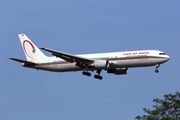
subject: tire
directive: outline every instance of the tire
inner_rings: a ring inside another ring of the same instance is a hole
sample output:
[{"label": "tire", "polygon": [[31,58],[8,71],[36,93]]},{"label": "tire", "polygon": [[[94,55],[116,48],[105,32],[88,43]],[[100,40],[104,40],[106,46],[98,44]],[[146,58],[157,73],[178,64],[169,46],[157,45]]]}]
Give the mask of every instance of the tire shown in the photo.
[{"label": "tire", "polygon": [[83,75],[87,75],[87,72],[83,71],[82,73]]},{"label": "tire", "polygon": [[156,70],[154,71],[157,73],[160,71]]},{"label": "tire", "polygon": [[91,73],[87,72],[87,76],[91,76]]},{"label": "tire", "polygon": [[102,80],[104,78],[102,76],[98,76],[98,79]]}]

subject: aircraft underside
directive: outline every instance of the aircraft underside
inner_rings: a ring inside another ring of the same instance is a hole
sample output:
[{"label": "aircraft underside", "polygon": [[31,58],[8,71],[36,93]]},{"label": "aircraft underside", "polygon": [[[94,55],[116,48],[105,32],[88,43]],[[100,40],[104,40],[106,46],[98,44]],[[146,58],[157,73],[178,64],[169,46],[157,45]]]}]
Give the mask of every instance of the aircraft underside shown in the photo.
[{"label": "aircraft underside", "polygon": [[[119,60],[109,62],[111,63],[108,68],[100,69],[94,67],[90,67],[86,69],[83,69],[77,66],[76,63],[69,63],[63,64],[59,63],[53,64],[38,65],[32,66],[25,66],[23,67],[28,67],[33,68],[39,70],[43,70],[55,72],[62,72],[79,71],[83,71],[83,75],[91,76],[91,74],[87,71],[97,71],[97,73],[98,75],[93,76],[98,79],[102,79],[102,75],[101,77],[100,74],[101,70],[107,70],[107,73],[113,73],[117,75],[127,74],[128,70],[128,68],[137,67],[141,67],[156,66],[156,68],[155,72],[158,72],[158,70],[157,70],[160,65],[161,64],[165,62],[164,59],[152,58],[145,59],[127,60]],[[118,70],[118,69],[122,71],[122,72],[116,74],[116,72],[114,71]]]}]

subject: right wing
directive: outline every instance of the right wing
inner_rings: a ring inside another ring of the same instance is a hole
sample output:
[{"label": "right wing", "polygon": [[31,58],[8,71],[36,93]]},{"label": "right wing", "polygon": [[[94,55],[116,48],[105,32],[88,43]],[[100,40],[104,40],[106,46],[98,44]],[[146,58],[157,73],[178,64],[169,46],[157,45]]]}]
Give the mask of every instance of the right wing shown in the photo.
[{"label": "right wing", "polygon": [[61,58],[72,63],[72,62],[76,61],[74,62],[79,62],[83,63],[90,62],[91,63],[95,61],[92,59],[82,57],[74,55],[73,55],[66,53],[53,50],[46,48],[39,48],[49,52],[53,53],[51,54],[57,57]]}]

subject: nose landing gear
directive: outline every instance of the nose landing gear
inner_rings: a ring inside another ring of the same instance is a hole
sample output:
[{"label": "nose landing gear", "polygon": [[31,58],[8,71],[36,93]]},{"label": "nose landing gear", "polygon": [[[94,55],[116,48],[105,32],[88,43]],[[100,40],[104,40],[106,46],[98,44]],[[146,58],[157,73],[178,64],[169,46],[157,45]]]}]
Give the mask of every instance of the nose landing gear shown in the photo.
[{"label": "nose landing gear", "polygon": [[156,69],[155,72],[158,73],[160,71]]},{"label": "nose landing gear", "polygon": [[159,72],[158,68],[160,67],[159,63],[157,66],[156,64],[156,68],[155,72],[158,73]]}]

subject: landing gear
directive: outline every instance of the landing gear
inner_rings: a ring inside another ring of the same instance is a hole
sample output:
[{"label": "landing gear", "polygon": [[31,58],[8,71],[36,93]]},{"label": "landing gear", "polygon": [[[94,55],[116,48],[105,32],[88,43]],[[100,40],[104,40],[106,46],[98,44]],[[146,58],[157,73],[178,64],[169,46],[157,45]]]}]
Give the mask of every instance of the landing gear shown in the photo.
[{"label": "landing gear", "polygon": [[158,68],[160,67],[159,63],[157,66],[156,64],[156,68],[155,72],[158,73],[159,72]]},{"label": "landing gear", "polygon": [[[99,75],[94,75],[94,78],[101,80],[103,79],[102,75],[101,77],[100,74],[102,70],[97,70],[97,74]],[[83,70],[82,74],[87,76],[91,76],[91,73],[84,71]]]},{"label": "landing gear", "polygon": [[101,80],[103,79],[102,75],[101,77],[100,74],[102,70],[97,70],[98,75],[94,75],[94,78]]},{"label": "landing gear", "polygon": [[156,69],[155,72],[158,73],[160,71]]},{"label": "landing gear", "polygon": [[103,79],[103,77],[99,75],[94,75],[94,78],[101,80]]},{"label": "landing gear", "polygon": [[91,73],[83,71],[82,74],[87,76],[91,76]]}]

